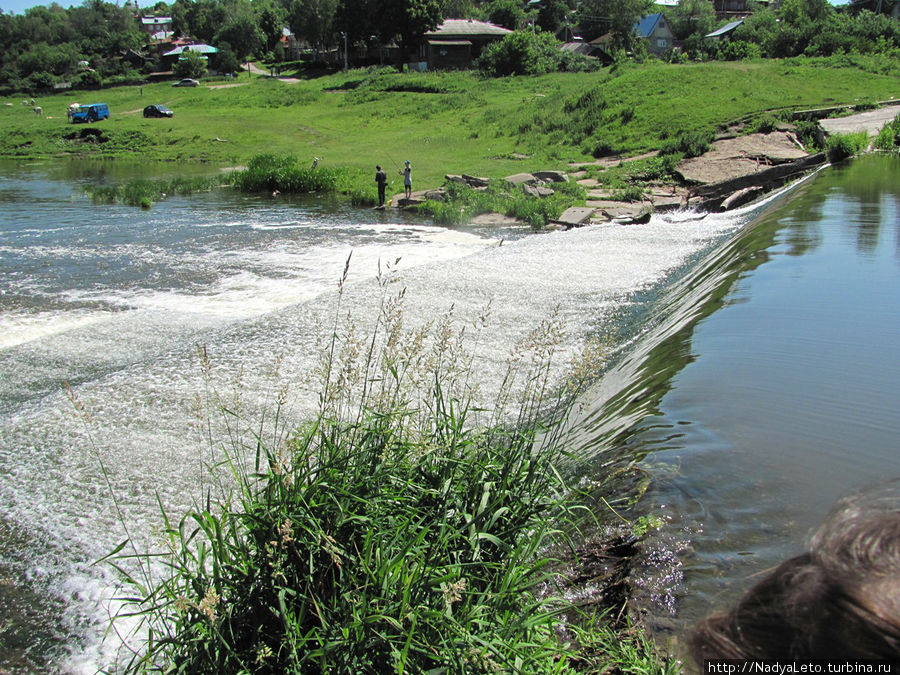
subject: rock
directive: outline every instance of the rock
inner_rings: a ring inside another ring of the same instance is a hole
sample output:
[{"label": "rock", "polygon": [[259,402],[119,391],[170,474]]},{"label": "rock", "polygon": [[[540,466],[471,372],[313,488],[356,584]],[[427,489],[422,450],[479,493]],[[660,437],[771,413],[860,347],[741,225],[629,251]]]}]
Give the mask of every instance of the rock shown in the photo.
[{"label": "rock", "polygon": [[631,215],[618,217],[613,219],[616,223],[625,225],[638,224],[645,224],[649,222],[652,216],[653,210],[647,207],[643,207],[638,213]]},{"label": "rock", "polygon": [[425,199],[428,200],[443,202],[446,198],[446,190],[442,188],[431,190],[426,191],[424,195]]},{"label": "rock", "polygon": [[524,193],[528,195],[543,198],[551,196],[556,193],[553,189],[545,187],[526,184],[522,184],[521,186]]},{"label": "rock", "polygon": [[568,176],[565,172],[557,171],[540,171],[532,173],[532,175],[539,180],[546,182],[568,182]]},{"label": "rock", "polygon": [[487,178],[475,177],[464,174],[460,175],[451,175],[449,174],[444,177],[445,181],[462,183],[474,188],[486,188],[489,184],[489,179]]},{"label": "rock", "polygon": [[466,184],[474,188],[484,188],[488,187],[489,183],[489,178],[476,177],[463,174],[462,178]]},{"label": "rock", "polygon": [[566,228],[579,227],[588,223],[595,210],[587,207],[570,207],[557,219],[550,223],[560,225]]},{"label": "rock", "polygon": [[527,183],[533,184],[537,181],[536,177],[530,173],[520,173],[505,177],[506,181],[516,185]]}]

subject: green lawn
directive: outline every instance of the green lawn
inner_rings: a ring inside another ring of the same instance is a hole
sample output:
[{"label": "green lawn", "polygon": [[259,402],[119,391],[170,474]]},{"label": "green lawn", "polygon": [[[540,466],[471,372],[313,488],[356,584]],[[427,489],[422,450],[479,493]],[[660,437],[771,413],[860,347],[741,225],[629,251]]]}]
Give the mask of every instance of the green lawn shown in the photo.
[{"label": "green lawn", "polygon": [[[632,154],[660,147],[665,139],[686,131],[708,128],[771,109],[881,100],[899,96],[898,67],[856,57],[837,60],[764,61],[676,65],[652,63],[590,73],[485,80],[474,73],[409,73],[356,71],[326,75],[291,83],[243,75],[233,87],[213,88],[226,82],[211,82],[197,88],[175,88],[169,83],[114,88],[96,92],[76,92],[36,98],[45,115],[38,117],[16,97],[3,99],[0,114],[5,131],[0,140],[0,156],[30,158],[74,155],[237,165],[260,153],[290,153],[302,158],[322,157],[325,163],[373,171],[376,163],[396,172],[407,158],[413,162],[416,188],[439,185],[448,172],[498,177],[521,171],[563,167],[570,161],[591,159],[595,151]],[[68,140],[64,137],[85,127],[67,124],[65,109],[72,102],[108,102],[113,117],[94,126],[105,131],[106,142],[92,143]],[[140,111],[150,103],[163,103],[176,111],[174,119],[144,119]]]}]

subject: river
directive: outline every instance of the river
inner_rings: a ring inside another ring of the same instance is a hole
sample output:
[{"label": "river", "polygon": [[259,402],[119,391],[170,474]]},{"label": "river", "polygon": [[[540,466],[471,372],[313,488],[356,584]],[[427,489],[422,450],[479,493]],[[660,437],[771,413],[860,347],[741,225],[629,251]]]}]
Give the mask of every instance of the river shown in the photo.
[{"label": "river", "polygon": [[[896,448],[898,296],[898,158],[872,157],[827,170],[761,205],[722,215],[673,214],[633,227],[609,225],[539,235],[518,227],[439,227],[399,213],[355,210],[333,200],[250,197],[223,191],[164,200],[149,210],[93,204],[78,191],[82,183],[119,179],[132,170],[108,165],[0,163],[0,569],[1,667],[11,672],[91,672],[114,663],[122,645],[103,635],[115,580],[109,568],[92,564],[123,539],[125,526],[138,541],[152,547],[160,522],[157,499],[172,513],[183,512],[200,494],[202,441],[192,411],[197,394],[209,386],[197,359],[200,344],[212,360],[212,386],[234,390],[260,410],[284,382],[292,386],[286,412],[295,422],[307,415],[316,392],[303,384],[316,363],[316,342],[335,315],[336,287],[349,256],[350,269],[341,307],[363,325],[377,313],[387,268],[405,292],[405,311],[411,325],[448,312],[465,324],[490,307],[489,328],[479,340],[476,373],[487,391],[498,384],[512,345],[555,311],[566,327],[555,374],[565,377],[568,358],[592,335],[612,340],[612,364],[584,396],[569,421],[588,476],[623,463],[648,476],[647,508],[665,516],[665,525],[650,544],[665,552],[667,563],[645,572],[648,605],[661,634],[675,635],[713,602],[726,602],[743,587],[745,577],[798,548],[834,497],[898,470]],[[89,414],[77,416],[73,399]]]}]

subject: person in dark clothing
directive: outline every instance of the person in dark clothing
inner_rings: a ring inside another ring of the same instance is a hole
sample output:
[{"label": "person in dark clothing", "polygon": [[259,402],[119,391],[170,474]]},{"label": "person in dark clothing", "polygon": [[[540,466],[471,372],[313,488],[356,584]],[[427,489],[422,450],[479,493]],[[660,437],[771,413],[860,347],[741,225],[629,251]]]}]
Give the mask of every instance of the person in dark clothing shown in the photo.
[{"label": "person in dark clothing", "polygon": [[387,179],[387,175],[380,165],[376,165],[376,169],[375,180],[378,186],[379,206],[385,206],[385,195]]}]

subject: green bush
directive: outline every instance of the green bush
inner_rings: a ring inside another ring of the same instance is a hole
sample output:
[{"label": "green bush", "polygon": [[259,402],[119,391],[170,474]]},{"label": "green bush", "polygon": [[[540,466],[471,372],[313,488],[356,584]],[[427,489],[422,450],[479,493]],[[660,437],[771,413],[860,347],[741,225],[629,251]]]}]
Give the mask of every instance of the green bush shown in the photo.
[{"label": "green bush", "polygon": [[731,61],[755,59],[761,58],[762,51],[759,45],[751,42],[740,40],[729,40],[720,46],[716,52],[717,56],[720,60]]},{"label": "green bush", "polygon": [[272,192],[276,191],[287,194],[314,193],[336,193],[347,180],[348,174],[347,169],[328,167],[313,167],[305,164],[301,166],[297,158],[290,155],[261,154],[254,157],[249,161],[246,170],[232,172],[231,177],[233,185],[242,192]]},{"label": "green bush", "polygon": [[420,212],[433,218],[436,222],[444,224],[460,224],[469,222],[473,217],[483,213],[499,213],[524,222],[535,228],[544,227],[550,221],[559,217],[566,208],[585,199],[583,187],[573,183],[553,183],[554,195],[547,197],[541,197],[525,194],[521,188],[500,182],[492,182],[486,190],[476,190],[459,182],[449,182],[445,185],[446,197],[444,201],[427,201],[418,208]]},{"label": "green bush", "polygon": [[886,124],[880,131],[876,138],[874,145],[878,150],[888,151],[897,149],[900,145],[900,114],[894,120]]},{"label": "green bush", "polygon": [[825,145],[825,151],[828,162],[835,163],[854,156],[864,149],[868,146],[868,137],[867,132],[863,132],[844,134],[835,134],[827,138]]},{"label": "green bush", "polygon": [[575,72],[596,69],[595,63],[584,57],[559,50],[560,43],[551,33],[523,31],[516,31],[507,35],[501,40],[487,46],[477,61],[477,65],[481,71],[490,76],[499,77],[513,75],[538,75],[558,71],[568,71]]},{"label": "green bush", "polygon": [[811,120],[800,120],[795,123],[796,134],[798,138],[807,150],[819,150],[823,149],[825,140],[825,133],[817,121]]},{"label": "green bush", "polygon": [[715,137],[714,132],[707,130],[697,130],[682,133],[675,138],[670,138],[664,141],[660,150],[660,154],[667,155],[679,153],[688,158],[697,157],[708,151],[711,143]]}]

